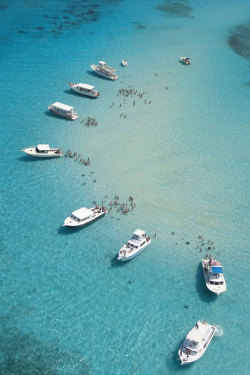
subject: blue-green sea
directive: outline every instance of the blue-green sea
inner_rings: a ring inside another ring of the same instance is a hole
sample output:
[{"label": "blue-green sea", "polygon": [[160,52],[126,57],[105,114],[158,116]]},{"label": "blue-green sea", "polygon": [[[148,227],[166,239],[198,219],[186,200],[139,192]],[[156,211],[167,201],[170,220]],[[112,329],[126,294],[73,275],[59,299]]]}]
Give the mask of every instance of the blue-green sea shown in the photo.
[{"label": "blue-green sea", "polygon": [[[0,375],[171,375],[184,373],[190,375],[249,375],[250,371],[248,348],[250,332],[249,253],[250,108],[250,2],[239,0],[30,0],[0,0],[0,26],[1,162],[0,269],[1,305]],[[193,365],[182,367],[177,359],[178,346],[197,321],[203,319],[218,326],[220,334],[213,338],[204,356]],[[200,260],[210,251],[222,263],[228,291],[221,296],[212,295],[205,287]],[[93,207],[93,201],[112,209],[105,217],[86,227],[76,231],[61,227],[65,218],[73,211],[81,207]],[[118,251],[138,227],[152,237],[152,243],[140,256],[121,264],[116,261]],[[72,151],[81,157],[40,160],[26,156],[20,149],[42,143]],[[74,106],[80,117],[75,121],[69,121],[50,114],[46,108],[57,101]],[[101,95],[97,100],[78,95],[69,90],[68,81],[93,84]],[[119,78],[114,82],[94,74],[89,67],[102,59],[115,68]],[[180,56],[190,56],[192,64],[186,67],[178,61]],[[87,117],[96,118],[98,126],[86,126]],[[127,204],[129,213],[122,215],[119,204]],[[91,165],[85,166],[79,159],[90,157]],[[136,206],[132,209],[128,196],[133,196]],[[128,67],[121,67],[122,58],[128,61]],[[119,196],[118,205],[113,205],[115,195]],[[126,96],[123,89],[132,91]]]}]

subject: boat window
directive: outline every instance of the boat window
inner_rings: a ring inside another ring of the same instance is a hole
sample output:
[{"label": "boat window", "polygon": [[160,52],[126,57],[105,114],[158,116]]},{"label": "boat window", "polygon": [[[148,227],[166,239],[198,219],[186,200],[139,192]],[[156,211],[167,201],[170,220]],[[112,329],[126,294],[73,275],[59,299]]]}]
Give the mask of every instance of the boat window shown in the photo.
[{"label": "boat window", "polygon": [[145,240],[141,245],[142,247],[145,243]]}]

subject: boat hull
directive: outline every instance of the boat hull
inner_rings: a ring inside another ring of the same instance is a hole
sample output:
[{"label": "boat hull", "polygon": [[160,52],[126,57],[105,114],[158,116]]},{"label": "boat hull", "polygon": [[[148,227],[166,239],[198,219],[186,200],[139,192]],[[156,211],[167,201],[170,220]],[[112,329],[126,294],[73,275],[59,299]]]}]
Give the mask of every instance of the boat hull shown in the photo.
[{"label": "boat hull", "polygon": [[[207,349],[214,335],[216,330],[215,326],[209,324],[205,322],[200,322],[200,320],[197,324],[197,328],[198,328],[198,324],[207,326],[207,327],[209,331],[208,333],[206,331],[206,335],[209,334],[201,339],[202,347],[199,351],[194,354],[194,352],[190,352],[194,349],[189,350],[185,345],[187,345],[186,342],[188,335],[181,345],[178,351],[178,356],[181,362],[181,365],[187,365],[196,361],[201,358]],[[191,330],[189,334],[192,332]]]},{"label": "boat hull", "polygon": [[220,280],[224,282],[223,283],[222,285],[214,285],[210,284],[210,281],[209,272],[206,272],[206,267],[208,266],[209,262],[209,260],[202,259],[202,265],[204,278],[206,285],[207,289],[213,293],[219,295],[223,293],[227,290],[225,279],[223,275],[221,276]]},{"label": "boat hull", "polygon": [[107,213],[105,212],[100,212],[102,213],[98,213],[94,218],[90,218],[90,219],[85,221],[82,223],[78,223],[74,222],[74,223],[67,222],[67,219],[71,218],[70,217],[66,219],[63,225],[64,226],[68,228],[80,228],[84,227],[101,218]]},{"label": "boat hull", "polygon": [[93,93],[89,92],[85,92],[81,91],[72,85],[69,84],[70,87],[72,91],[76,92],[77,93],[82,95],[91,97],[96,98],[100,96],[99,92],[95,91],[94,93],[92,92]]},{"label": "boat hull", "polygon": [[20,150],[25,153],[29,156],[39,158],[55,158],[62,157],[63,155],[63,154],[60,150],[60,153],[56,153],[52,151],[47,153],[37,153],[35,150],[35,148],[28,148]]},{"label": "boat hull", "polygon": [[66,115],[65,115],[56,111],[52,110],[53,109],[48,108],[50,112],[64,118],[71,120],[76,120],[78,117],[78,115],[72,115],[74,116]]},{"label": "boat hull", "polygon": [[130,260],[138,255],[148,247],[151,242],[151,238],[144,246],[135,253],[134,252],[131,256],[119,257],[118,256],[118,260],[122,261],[126,261]]},{"label": "boat hull", "polygon": [[95,73],[104,77],[111,80],[115,80],[119,77],[116,74],[110,73],[110,75],[108,75],[100,70],[96,68],[98,67],[94,65],[91,65],[91,68]]}]

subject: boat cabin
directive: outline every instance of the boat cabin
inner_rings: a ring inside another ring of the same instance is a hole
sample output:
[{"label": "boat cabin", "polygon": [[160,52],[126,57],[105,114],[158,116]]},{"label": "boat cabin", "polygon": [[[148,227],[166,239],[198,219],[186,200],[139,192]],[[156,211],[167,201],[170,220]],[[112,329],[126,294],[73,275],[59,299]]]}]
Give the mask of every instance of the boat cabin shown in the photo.
[{"label": "boat cabin", "polygon": [[71,218],[74,220],[78,222],[81,222],[89,218],[94,215],[93,211],[90,210],[84,207],[82,208],[77,210],[73,212],[72,211]]},{"label": "boat cabin", "polygon": [[87,84],[80,83],[76,85],[76,88],[80,90],[78,91],[88,92],[92,91],[94,88],[95,87]]},{"label": "boat cabin", "polygon": [[106,62],[102,61],[99,61],[99,67],[102,69],[107,70],[111,72],[115,72],[115,69],[111,67],[107,66]]},{"label": "boat cabin", "polygon": [[50,146],[47,144],[40,144],[36,146],[36,152],[41,153],[46,153],[50,150]]},{"label": "boat cabin", "polygon": [[77,115],[76,111],[75,111],[74,107],[58,102],[55,102],[49,106],[49,109],[54,112],[60,114],[64,116],[68,116],[73,117]]}]

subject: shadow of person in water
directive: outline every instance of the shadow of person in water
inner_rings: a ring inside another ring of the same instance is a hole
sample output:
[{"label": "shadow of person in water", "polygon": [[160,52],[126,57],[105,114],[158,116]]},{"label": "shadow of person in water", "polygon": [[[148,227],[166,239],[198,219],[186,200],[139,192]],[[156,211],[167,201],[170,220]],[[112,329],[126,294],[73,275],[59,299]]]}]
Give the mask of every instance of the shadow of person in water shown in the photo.
[{"label": "shadow of person in water", "polygon": [[196,289],[198,293],[201,300],[207,303],[211,303],[215,301],[217,297],[214,293],[211,292],[207,289],[203,273],[203,270],[201,262],[200,262],[197,268],[196,277]]}]

